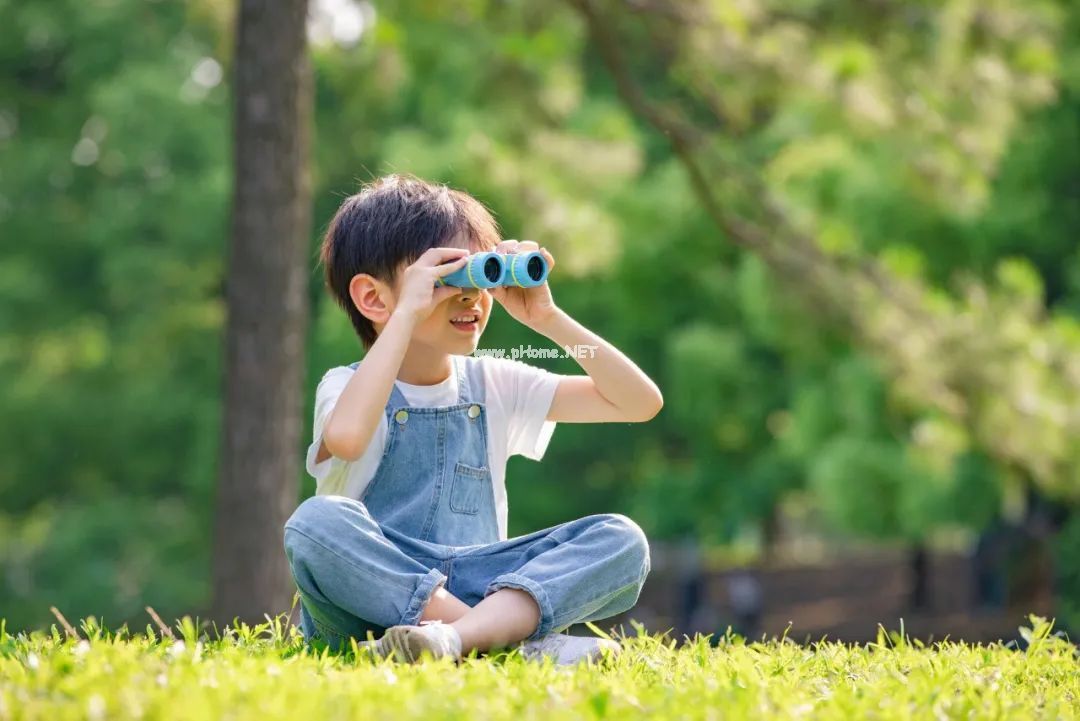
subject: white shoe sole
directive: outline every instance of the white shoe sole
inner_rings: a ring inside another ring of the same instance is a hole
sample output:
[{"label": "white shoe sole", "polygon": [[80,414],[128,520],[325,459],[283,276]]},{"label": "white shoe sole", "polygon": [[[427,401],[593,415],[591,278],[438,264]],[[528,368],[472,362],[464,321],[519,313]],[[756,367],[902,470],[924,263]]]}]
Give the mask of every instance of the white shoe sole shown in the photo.
[{"label": "white shoe sole", "polygon": [[400,661],[414,663],[421,660],[423,652],[427,651],[430,656],[436,658],[448,656],[457,659],[457,657],[442,650],[432,646],[428,637],[418,632],[417,626],[391,626],[376,643],[376,649],[380,656],[387,658],[392,657]]}]

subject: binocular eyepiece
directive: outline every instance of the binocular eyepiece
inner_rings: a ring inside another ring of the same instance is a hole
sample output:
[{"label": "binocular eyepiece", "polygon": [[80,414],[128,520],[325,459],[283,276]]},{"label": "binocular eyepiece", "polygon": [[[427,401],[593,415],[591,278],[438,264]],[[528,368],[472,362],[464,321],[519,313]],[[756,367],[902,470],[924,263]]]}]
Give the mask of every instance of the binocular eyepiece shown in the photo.
[{"label": "binocular eyepiece", "polygon": [[470,255],[464,266],[436,281],[436,287],[444,285],[467,288],[489,288],[501,286],[529,288],[543,284],[547,277],[549,269],[546,259],[540,251],[532,251],[527,253],[511,253],[483,252]]}]

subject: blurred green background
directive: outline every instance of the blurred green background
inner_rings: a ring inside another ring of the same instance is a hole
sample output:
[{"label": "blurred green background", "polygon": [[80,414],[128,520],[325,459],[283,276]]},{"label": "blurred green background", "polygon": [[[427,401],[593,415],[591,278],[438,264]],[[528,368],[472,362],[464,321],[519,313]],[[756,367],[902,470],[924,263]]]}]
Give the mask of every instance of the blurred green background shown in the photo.
[{"label": "blurred green background", "polygon": [[[493,209],[506,237],[538,240],[559,260],[551,282],[558,304],[635,360],[662,387],[666,408],[649,424],[560,425],[541,464],[516,457],[507,469],[512,536],[597,511],[631,514],[657,543],[695,536],[723,563],[810,555],[809,548],[883,544],[970,549],[987,527],[1024,523],[1034,508],[1050,508],[1060,617],[1080,621],[1080,50],[1080,7],[1067,2],[846,2],[738,0],[533,3],[516,0],[425,2],[312,0],[309,39],[314,71],[313,210],[304,443],[295,452],[304,497],[315,491],[302,469],[315,387],[325,369],[357,360],[362,352],[346,318],[325,293],[315,254],[320,233],[343,197],[379,173],[408,172],[466,189]],[[205,608],[210,598],[211,531],[220,439],[225,266],[231,197],[230,82],[234,4],[216,0],[0,1],[0,577],[0,612],[11,629],[48,624],[54,603],[72,619],[94,613],[112,627],[153,605],[165,618]],[[480,344],[487,349],[545,342],[497,310]],[[537,361],[552,371],[575,373],[574,361]]]}]

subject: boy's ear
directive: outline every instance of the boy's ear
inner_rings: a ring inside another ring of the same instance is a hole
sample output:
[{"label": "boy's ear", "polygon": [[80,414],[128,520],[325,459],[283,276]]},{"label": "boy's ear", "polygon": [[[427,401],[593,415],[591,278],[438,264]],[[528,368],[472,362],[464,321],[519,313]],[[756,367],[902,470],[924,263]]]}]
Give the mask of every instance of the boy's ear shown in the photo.
[{"label": "boy's ear", "polygon": [[357,310],[374,324],[383,324],[387,323],[394,308],[394,297],[389,285],[369,274],[363,273],[354,276],[350,281],[349,290],[350,297]]}]

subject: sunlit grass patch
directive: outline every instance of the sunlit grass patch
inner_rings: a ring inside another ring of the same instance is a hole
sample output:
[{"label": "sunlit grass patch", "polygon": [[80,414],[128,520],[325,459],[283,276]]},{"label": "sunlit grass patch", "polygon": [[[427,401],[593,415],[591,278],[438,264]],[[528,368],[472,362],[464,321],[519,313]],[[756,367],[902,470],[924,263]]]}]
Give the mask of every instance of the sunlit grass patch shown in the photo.
[{"label": "sunlit grass patch", "polygon": [[9,635],[0,621],[0,719],[383,719],[437,719],[688,718],[692,719],[789,718],[1077,718],[1080,705],[1080,666],[1074,644],[1053,633],[1051,624],[1033,616],[1026,649],[944,642],[928,647],[882,629],[875,644],[860,646],[821,642],[806,647],[786,639],[752,643],[730,633],[714,641],[700,636],[680,644],[663,634],[622,637],[625,652],[614,660],[569,668],[526,662],[513,652],[468,658],[458,665],[446,660],[410,665],[368,658],[360,648],[337,654],[305,646],[297,630],[284,624],[284,615],[257,626],[240,624],[211,639],[188,617],[177,623],[171,639],[148,625],[145,633],[110,632],[88,618],[76,629]]}]

